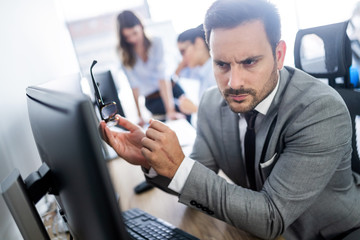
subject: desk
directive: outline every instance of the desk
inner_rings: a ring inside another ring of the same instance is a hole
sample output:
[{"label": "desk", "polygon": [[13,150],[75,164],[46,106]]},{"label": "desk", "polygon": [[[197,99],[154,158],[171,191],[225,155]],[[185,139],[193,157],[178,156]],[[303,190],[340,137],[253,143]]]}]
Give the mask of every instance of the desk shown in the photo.
[{"label": "desk", "polygon": [[187,232],[203,240],[230,240],[234,239],[239,240],[251,240],[258,239],[245,232],[235,228],[224,222],[216,219],[194,209],[192,209],[178,202],[178,198],[177,197],[164,192],[162,190],[155,188],[139,195],[136,195],[133,190],[136,185],[145,179],[140,167],[131,165],[121,159],[116,159],[108,162],[108,166],[115,190],[120,196],[120,204],[122,211],[132,208],[139,208],[157,217],[162,219]]}]

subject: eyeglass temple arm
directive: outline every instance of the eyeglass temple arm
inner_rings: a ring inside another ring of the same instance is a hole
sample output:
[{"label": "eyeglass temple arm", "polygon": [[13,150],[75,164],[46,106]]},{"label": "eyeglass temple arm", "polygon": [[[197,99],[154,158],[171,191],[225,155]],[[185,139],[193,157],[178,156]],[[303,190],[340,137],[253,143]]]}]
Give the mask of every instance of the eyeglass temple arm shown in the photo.
[{"label": "eyeglass temple arm", "polygon": [[103,100],[98,87],[97,83],[95,81],[93,74],[92,69],[97,62],[98,61],[94,60],[90,68],[90,72],[94,88],[97,104],[100,106],[103,106],[104,104]]}]

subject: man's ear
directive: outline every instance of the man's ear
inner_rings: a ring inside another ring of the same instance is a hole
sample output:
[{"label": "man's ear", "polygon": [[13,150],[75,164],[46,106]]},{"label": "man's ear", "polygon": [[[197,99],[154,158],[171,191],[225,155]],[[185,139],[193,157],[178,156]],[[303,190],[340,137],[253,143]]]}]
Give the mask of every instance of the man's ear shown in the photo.
[{"label": "man's ear", "polygon": [[275,54],[277,65],[278,70],[280,70],[282,69],[284,65],[284,61],[286,52],[286,45],[285,41],[281,40],[280,40],[276,48],[275,53]]}]

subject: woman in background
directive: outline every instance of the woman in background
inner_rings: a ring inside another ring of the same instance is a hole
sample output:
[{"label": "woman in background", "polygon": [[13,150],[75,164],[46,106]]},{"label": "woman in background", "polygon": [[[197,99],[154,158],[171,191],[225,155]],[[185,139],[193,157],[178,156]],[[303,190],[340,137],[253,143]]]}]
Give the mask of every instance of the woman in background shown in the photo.
[{"label": "woman in background", "polygon": [[154,37],[150,39],[144,32],[144,27],[139,18],[132,11],[123,11],[117,16],[119,43],[118,47],[122,64],[132,89],[140,121],[139,125],[143,126],[145,123],[140,110],[139,101],[139,96],[145,96],[145,107],[154,115],[165,115],[167,120],[173,120],[185,117],[174,104],[174,99],[179,97],[185,92],[176,84],[172,84],[170,80],[165,78],[165,71],[164,54],[162,42],[160,38]]}]

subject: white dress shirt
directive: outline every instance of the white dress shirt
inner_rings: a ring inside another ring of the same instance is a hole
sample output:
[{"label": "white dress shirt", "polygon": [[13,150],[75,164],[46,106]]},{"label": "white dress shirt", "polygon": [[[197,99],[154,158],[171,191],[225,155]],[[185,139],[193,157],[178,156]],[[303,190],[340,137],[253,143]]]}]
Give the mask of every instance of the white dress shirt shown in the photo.
[{"label": "white dress shirt", "polygon": [[198,95],[198,99],[200,100],[203,94],[209,87],[216,86],[216,82],[213,70],[213,62],[211,58],[210,58],[201,66],[199,66],[192,68],[187,67],[182,70],[179,75],[182,77],[199,80],[200,85]]},{"label": "white dress shirt", "polygon": [[148,52],[148,57],[147,61],[143,61],[140,56],[136,55],[136,63],[132,68],[122,67],[132,89],[137,88],[141,96],[147,96],[159,90],[159,80],[163,80],[170,81],[170,79],[166,77],[166,64],[164,56],[164,51],[163,44],[161,38],[157,37],[153,37],[151,40],[152,44]]}]

